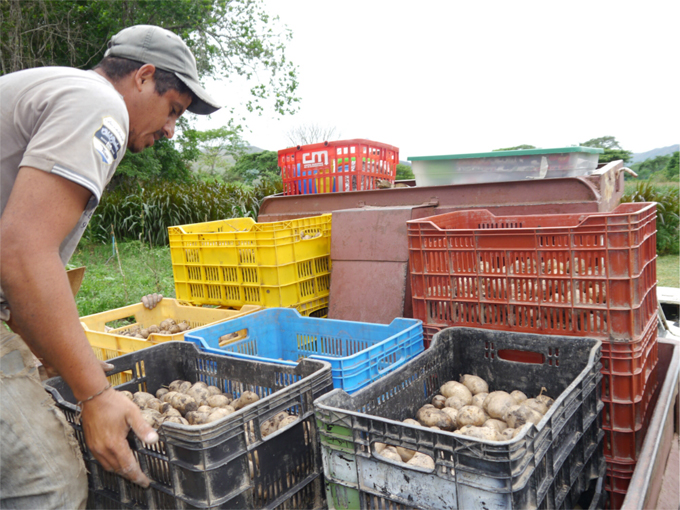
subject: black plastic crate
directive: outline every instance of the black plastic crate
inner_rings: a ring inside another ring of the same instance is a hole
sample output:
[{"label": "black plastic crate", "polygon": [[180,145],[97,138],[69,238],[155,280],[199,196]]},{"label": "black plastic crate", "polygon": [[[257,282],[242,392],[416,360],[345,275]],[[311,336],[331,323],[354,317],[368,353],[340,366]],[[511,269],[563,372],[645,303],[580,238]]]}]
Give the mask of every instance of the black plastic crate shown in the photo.
[{"label": "black plastic crate", "polygon": [[[237,397],[244,391],[254,391],[260,396],[260,400],[216,422],[195,426],[167,423],[157,429],[161,440],[155,445],[144,444],[131,433],[128,440],[143,471],[151,481],[151,487],[145,489],[103,469],[86,448],[81,426],[76,423],[75,397],[62,378],[49,379],[45,385],[75,430],[89,471],[90,502],[94,508],[118,507],[125,508],[324,508],[325,501],[317,430],[313,412],[313,400],[332,389],[331,367],[327,362],[304,359],[295,367],[258,361],[236,359],[203,352],[194,344],[186,342],[167,342],[109,360],[115,368],[110,375],[123,371],[133,373],[130,381],[118,386],[119,390],[156,392],[160,387],[178,379],[215,385]],[[266,437],[261,438],[260,425],[283,409],[301,418],[297,422]],[[254,462],[254,478],[249,477],[248,459]],[[254,432],[254,439],[247,439],[246,428]]]},{"label": "black plastic crate", "polygon": [[[600,358],[601,341],[593,339],[506,332],[468,328],[449,328],[435,335],[432,346],[399,369],[351,396],[338,388],[314,401],[319,428],[329,508],[417,508],[422,509],[559,508],[577,501],[586,484],[581,473],[603,460],[603,447]],[[443,383],[466,373],[477,375],[489,382],[489,391],[518,389],[530,396],[539,394],[543,386],[556,401],[538,425],[525,427],[520,435],[510,441],[490,442],[403,423],[404,418],[413,418],[420,407],[429,402]],[[399,446],[427,454],[436,461],[434,471],[392,462],[375,454],[375,442]]]}]

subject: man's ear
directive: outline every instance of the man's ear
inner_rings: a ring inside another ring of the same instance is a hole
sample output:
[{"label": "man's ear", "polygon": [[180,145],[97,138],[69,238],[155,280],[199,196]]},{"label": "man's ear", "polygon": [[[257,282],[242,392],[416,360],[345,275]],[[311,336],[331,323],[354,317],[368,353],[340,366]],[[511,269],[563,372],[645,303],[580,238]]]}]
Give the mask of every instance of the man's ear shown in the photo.
[{"label": "man's ear", "polygon": [[137,70],[134,75],[134,80],[136,88],[141,91],[143,83],[149,80],[153,80],[154,78],[156,67],[152,64],[145,64]]}]

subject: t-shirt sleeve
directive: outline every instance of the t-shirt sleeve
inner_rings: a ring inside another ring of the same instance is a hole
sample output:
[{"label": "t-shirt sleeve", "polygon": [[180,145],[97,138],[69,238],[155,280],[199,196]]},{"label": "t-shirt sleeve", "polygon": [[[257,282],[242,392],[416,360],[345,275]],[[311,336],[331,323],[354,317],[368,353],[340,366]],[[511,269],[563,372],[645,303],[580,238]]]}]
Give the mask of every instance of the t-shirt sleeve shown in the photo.
[{"label": "t-shirt sleeve", "polygon": [[128,115],[124,101],[114,89],[94,79],[70,79],[67,86],[51,87],[47,85],[42,86],[18,105],[26,116],[39,115],[20,166],[29,166],[59,175],[90,190],[98,203],[105,186],[111,178],[126,149],[128,130]]}]

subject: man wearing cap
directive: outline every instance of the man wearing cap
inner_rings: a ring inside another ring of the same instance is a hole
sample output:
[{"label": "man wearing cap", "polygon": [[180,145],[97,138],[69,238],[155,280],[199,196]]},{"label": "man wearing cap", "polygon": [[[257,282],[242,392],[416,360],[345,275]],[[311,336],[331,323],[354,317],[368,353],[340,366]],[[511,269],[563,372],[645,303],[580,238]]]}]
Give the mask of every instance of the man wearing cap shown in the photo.
[{"label": "man wearing cap", "polygon": [[137,153],[163,137],[172,138],[177,120],[185,110],[207,115],[220,108],[199,84],[195,59],[180,37],[158,27],[142,25],[124,29],[110,40],[104,59],[92,71],[55,67],[34,68],[0,76],[0,321],[0,400],[0,508],[84,508],[87,496],[87,474],[72,429],[40,384],[33,354],[64,377],[82,411],[81,420],[88,448],[105,469],[116,472],[145,487],[149,484],[125,440],[130,429],[149,444],[158,440],[156,432],[142,419],[139,409],[120,393],[113,391],[84,334],[64,267],[73,253],[101,196],[127,149]]}]

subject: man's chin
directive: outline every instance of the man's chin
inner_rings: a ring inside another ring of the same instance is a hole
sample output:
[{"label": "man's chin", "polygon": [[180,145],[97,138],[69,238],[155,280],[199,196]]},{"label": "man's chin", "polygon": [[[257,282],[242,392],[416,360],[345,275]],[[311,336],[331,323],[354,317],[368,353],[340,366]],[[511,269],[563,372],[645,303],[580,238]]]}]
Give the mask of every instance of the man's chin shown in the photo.
[{"label": "man's chin", "polygon": [[151,144],[145,145],[133,144],[129,146],[128,147],[128,151],[134,153],[139,153],[148,148],[152,146],[154,142],[149,143]]}]

